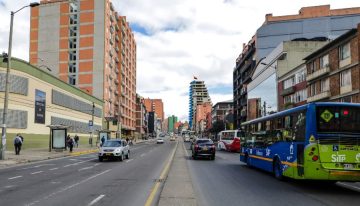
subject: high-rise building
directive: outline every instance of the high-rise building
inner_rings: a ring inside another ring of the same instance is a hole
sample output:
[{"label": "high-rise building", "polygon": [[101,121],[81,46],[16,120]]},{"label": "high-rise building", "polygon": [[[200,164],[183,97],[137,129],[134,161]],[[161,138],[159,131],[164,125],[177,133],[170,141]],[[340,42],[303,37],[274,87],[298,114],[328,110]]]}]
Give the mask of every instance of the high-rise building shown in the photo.
[{"label": "high-rise building", "polygon": [[196,109],[197,105],[200,105],[206,102],[212,103],[206,86],[204,82],[204,81],[193,80],[190,84],[189,91],[189,126],[192,130],[195,122]]},{"label": "high-rise building", "polygon": [[282,41],[305,40],[334,39],[355,27],[360,20],[360,8],[330,9],[330,5],[322,5],[324,6],[305,7],[300,9],[299,13],[294,15],[276,16],[267,13],[265,21],[257,30],[255,34],[248,43],[243,45],[243,50],[236,60],[236,64],[233,73],[234,117],[235,115],[235,127],[239,129],[241,123],[249,119],[247,116],[249,108],[248,99],[253,98],[248,96],[248,84],[252,81],[252,77],[257,66],[263,64],[273,64],[266,58]]},{"label": "high-rise building", "polygon": [[160,118],[162,123],[164,120],[164,106],[162,100],[163,99],[154,99],[146,98],[148,99],[144,99],[144,103],[147,111],[150,112],[155,112],[157,116],[157,118]]},{"label": "high-rise building", "polygon": [[169,116],[168,119],[168,126],[167,124],[168,128],[168,132],[174,132],[175,125],[178,120],[178,118],[176,116],[172,115],[173,116]]},{"label": "high-rise building", "polygon": [[212,109],[212,105],[211,102],[205,102],[201,104],[199,104],[197,105],[195,113],[195,121],[193,126],[195,126],[195,131],[199,133],[205,132],[204,131],[206,127],[206,118],[207,114],[211,113]]},{"label": "high-rise building", "polygon": [[124,132],[130,133],[135,130],[136,110],[136,43],[128,22],[126,22],[126,17],[119,15],[110,0],[42,0],[39,7],[31,7],[30,51],[30,63],[39,66],[44,65],[52,69],[51,73],[66,82],[79,88],[88,93],[105,101],[104,108],[104,116],[107,121],[115,121],[120,120]]}]

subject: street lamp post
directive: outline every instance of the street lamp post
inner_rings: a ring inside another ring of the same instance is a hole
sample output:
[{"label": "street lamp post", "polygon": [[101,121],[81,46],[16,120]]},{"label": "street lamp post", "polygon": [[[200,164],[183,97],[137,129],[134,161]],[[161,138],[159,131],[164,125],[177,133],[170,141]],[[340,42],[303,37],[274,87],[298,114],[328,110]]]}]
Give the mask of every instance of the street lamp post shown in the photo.
[{"label": "street lamp post", "polygon": [[9,36],[8,53],[8,58],[6,74],[5,79],[5,94],[4,101],[3,116],[2,121],[3,119],[2,132],[2,140],[0,146],[0,160],[4,160],[5,158],[6,144],[6,125],[8,108],[9,90],[9,84],[10,84],[9,80],[11,64],[12,39],[13,33],[13,25],[14,15],[18,12],[27,7],[35,7],[41,5],[37,2],[33,2],[28,5],[25,6],[16,11],[15,12],[11,11],[10,32]]}]

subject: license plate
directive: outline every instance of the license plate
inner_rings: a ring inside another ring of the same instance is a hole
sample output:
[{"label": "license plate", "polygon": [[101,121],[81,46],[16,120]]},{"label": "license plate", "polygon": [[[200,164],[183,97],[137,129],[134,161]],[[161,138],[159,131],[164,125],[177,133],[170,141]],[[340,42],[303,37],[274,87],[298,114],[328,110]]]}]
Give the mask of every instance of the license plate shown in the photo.
[{"label": "license plate", "polygon": [[207,151],[209,149],[207,147],[203,147],[203,151]]},{"label": "license plate", "polygon": [[354,165],[352,164],[344,164],[344,169],[349,169],[347,170],[352,169],[354,168]]}]

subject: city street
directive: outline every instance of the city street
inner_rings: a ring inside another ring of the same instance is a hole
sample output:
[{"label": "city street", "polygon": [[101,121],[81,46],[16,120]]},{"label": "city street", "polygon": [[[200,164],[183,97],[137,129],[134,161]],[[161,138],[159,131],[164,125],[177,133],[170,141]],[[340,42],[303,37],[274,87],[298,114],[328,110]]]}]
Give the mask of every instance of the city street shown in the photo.
[{"label": "city street", "polygon": [[144,205],[149,195],[154,184],[159,177],[165,163],[176,145],[173,141],[159,146],[155,142],[151,141],[146,143],[136,145],[131,148],[131,158],[122,162],[116,161],[110,161],[98,162],[96,154],[86,155],[74,157],[70,157],[47,161],[0,170],[0,201],[1,205],[95,205]]},{"label": "city street", "polygon": [[[273,206],[285,205],[353,205],[360,202],[360,193],[352,191],[330,183],[294,181],[292,180],[279,181],[270,174],[247,166],[239,161],[239,154],[222,151],[217,151],[216,157],[215,161],[205,159],[201,160],[191,160],[191,150],[186,150],[189,156],[187,157],[194,188],[199,205],[228,205],[275,205]],[[185,143],[185,147],[189,149],[189,143]]]}]

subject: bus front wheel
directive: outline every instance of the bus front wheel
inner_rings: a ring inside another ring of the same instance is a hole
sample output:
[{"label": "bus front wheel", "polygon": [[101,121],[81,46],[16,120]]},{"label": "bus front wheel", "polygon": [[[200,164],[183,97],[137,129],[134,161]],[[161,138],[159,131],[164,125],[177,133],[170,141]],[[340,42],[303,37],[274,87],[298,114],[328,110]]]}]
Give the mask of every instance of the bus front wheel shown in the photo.
[{"label": "bus front wheel", "polygon": [[283,179],[282,170],[281,162],[280,161],[278,158],[276,158],[273,163],[273,169],[274,175],[276,179],[281,180]]}]

